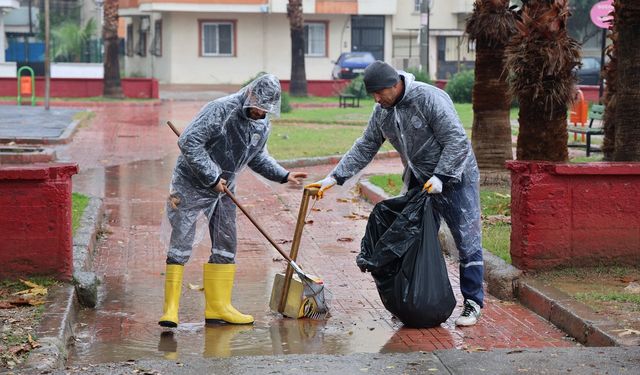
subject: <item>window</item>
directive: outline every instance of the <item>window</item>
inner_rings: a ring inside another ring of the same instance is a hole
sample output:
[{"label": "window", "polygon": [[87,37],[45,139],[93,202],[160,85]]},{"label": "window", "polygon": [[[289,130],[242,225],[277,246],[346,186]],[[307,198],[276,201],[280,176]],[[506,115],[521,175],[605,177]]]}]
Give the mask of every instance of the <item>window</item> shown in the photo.
[{"label": "window", "polygon": [[146,57],[147,51],[147,37],[149,30],[149,17],[143,17],[138,21],[140,21],[139,26],[139,35],[138,42],[135,49],[136,54],[142,57]]},{"label": "window", "polygon": [[162,21],[160,20],[156,20],[154,24],[154,35],[153,39],[150,53],[155,56],[162,56]]},{"label": "window", "polygon": [[128,24],[126,28],[126,43],[125,52],[126,56],[130,57],[133,56],[134,52],[133,51],[134,47],[133,32],[133,26],[132,24]]},{"label": "window", "polygon": [[201,22],[201,56],[233,56],[235,52],[234,49],[234,22]]},{"label": "window", "polygon": [[326,56],[326,23],[322,22],[309,22],[304,24],[305,42],[305,56],[315,56],[322,57]]},{"label": "window", "polygon": [[414,0],[414,12],[420,12],[421,4],[421,0]]}]

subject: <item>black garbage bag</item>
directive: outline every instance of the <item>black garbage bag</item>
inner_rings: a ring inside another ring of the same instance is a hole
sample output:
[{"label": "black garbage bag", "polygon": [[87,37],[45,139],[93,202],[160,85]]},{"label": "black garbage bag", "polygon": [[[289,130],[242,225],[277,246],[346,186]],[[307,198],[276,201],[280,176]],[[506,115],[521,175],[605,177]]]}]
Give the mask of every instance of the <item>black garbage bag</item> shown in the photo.
[{"label": "black garbage bag", "polygon": [[453,312],[456,302],[438,239],[439,216],[432,206],[432,198],[419,187],[409,191],[406,195],[382,201],[375,206],[369,218],[365,235],[361,243],[361,251],[356,260],[357,264],[363,272],[367,271],[371,272],[385,308],[402,321],[406,326],[424,328],[436,326],[447,320]]}]

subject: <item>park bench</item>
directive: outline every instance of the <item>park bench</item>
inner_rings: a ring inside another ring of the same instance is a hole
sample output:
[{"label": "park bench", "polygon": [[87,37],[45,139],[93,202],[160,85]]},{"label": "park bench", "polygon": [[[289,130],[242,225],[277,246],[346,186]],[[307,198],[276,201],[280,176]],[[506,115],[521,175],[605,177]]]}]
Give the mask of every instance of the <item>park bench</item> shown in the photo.
[{"label": "park bench", "polygon": [[[348,87],[343,92],[339,93],[339,108],[354,107],[360,107],[360,99],[366,96],[365,84],[361,81],[356,81],[350,91]],[[350,101],[350,103],[347,102]]]},{"label": "park bench", "polygon": [[[586,156],[589,157],[592,152],[599,152],[601,148],[591,145],[591,137],[594,135],[603,135],[604,131],[602,124],[603,115],[604,115],[605,106],[603,105],[593,104],[588,113],[588,126],[570,125],[567,127],[568,133],[582,134],[586,136],[586,139],[584,143],[580,143],[574,142],[569,144],[570,147],[582,147],[586,149]],[[599,126],[593,126],[596,121],[601,125]]]}]

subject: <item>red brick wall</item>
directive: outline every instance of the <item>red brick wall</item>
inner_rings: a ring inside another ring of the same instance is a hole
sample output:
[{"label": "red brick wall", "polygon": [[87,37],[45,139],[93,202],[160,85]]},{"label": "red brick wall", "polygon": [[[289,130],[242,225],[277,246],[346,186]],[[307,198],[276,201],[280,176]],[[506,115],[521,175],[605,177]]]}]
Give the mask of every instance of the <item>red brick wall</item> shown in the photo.
[{"label": "red brick wall", "polygon": [[[103,80],[87,78],[86,79],[72,78],[52,78],[50,92],[51,97],[58,98],[95,97],[102,96],[103,90]],[[121,80],[124,96],[130,98],[151,98],[155,99],[159,98],[158,83],[156,79],[146,78],[124,78]],[[17,78],[0,78],[0,96],[17,96]],[[44,77],[36,77],[35,90],[37,97],[44,97],[45,82]],[[29,98],[22,96],[25,103]]]},{"label": "red brick wall", "polygon": [[[343,91],[346,86],[350,83],[350,80],[307,80],[307,90],[309,95],[324,97],[336,96]],[[283,91],[289,92],[290,80],[280,80],[281,86]]]},{"label": "red brick wall", "polygon": [[513,161],[506,164],[512,173],[511,204],[512,221],[511,254],[513,264],[520,269],[542,269],[551,267],[574,265],[579,266],[612,263],[640,264],[640,176],[640,163],[605,163],[559,164],[543,162],[529,162]]},{"label": "red brick wall", "polygon": [[72,214],[71,195],[72,191],[71,176],[78,172],[77,164],[43,164],[0,166],[0,266],[0,278],[25,277],[31,275],[49,275],[68,281],[72,274]]}]

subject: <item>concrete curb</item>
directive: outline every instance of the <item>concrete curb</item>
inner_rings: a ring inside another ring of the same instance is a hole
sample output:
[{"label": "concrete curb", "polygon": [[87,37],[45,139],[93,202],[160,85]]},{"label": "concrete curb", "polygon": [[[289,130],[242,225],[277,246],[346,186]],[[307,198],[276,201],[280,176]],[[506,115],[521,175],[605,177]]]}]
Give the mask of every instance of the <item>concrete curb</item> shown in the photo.
[{"label": "concrete curb", "polygon": [[625,330],[615,322],[594,312],[589,306],[575,300],[567,294],[538,280],[523,278],[517,281],[517,295],[519,302],[549,321],[584,345],[589,346],[640,346],[640,338],[634,335],[630,335],[623,337],[618,334]]},{"label": "concrete curb", "polygon": [[[623,327],[605,317],[598,315],[586,305],[574,300],[568,295],[551,286],[545,285],[539,281],[526,278],[523,272],[486,250],[483,255],[485,266],[484,279],[487,284],[488,292],[499,299],[508,300],[516,299],[525,306],[586,346],[640,346],[640,338],[630,336],[622,337],[618,334],[623,331]],[[361,196],[375,204],[390,197],[382,189],[372,184],[367,179],[363,179],[358,182]],[[457,259],[457,253],[456,248],[446,223],[442,223],[439,237],[443,251],[453,259]]]},{"label": "concrete curb", "polygon": [[[330,164],[337,164],[343,156],[342,154],[334,156],[320,157],[305,158],[285,160],[279,160],[278,163],[286,168],[299,168],[303,167]],[[380,152],[374,158],[379,159],[393,158],[399,156],[398,152],[394,150],[390,151]]]},{"label": "concrete curb", "polygon": [[43,314],[40,324],[36,331],[37,341],[41,346],[31,351],[23,369],[43,372],[52,371],[64,368],[67,356],[67,346],[73,335],[73,326],[76,320],[77,312],[81,305],[80,295],[87,293],[86,288],[97,299],[97,279],[94,273],[90,271],[92,255],[95,248],[96,238],[102,224],[104,212],[103,199],[92,197],[84,212],[73,240],[74,281],[78,279],[95,280],[92,284],[77,285],[65,284],[50,288],[47,300],[47,309]]}]

